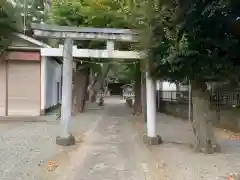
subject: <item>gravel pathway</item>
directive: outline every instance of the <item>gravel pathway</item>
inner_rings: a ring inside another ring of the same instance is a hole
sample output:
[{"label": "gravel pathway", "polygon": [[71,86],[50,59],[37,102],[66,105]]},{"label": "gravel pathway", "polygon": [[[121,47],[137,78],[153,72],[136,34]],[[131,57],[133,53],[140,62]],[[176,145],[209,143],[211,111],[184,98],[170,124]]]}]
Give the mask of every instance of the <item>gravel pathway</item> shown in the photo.
[{"label": "gravel pathway", "polygon": [[[149,147],[150,152],[146,147],[141,140],[140,136],[134,131],[133,124],[129,122],[131,115],[120,99],[110,98],[106,100],[106,105],[102,110],[97,107],[89,107],[85,114],[74,116],[72,126],[73,135],[77,136],[77,145],[69,147],[60,147],[55,144],[55,139],[59,132],[59,121],[45,122],[0,122],[0,180],[127,180],[204,180],[227,179],[228,174],[236,172],[240,174],[240,139],[230,140],[227,133],[216,128],[216,133],[218,140],[222,147],[222,153],[207,155],[197,153],[193,153],[189,146],[193,141],[194,138],[189,124],[185,121],[169,116],[162,114],[157,114],[157,133],[163,137],[164,143],[158,146]],[[52,172],[45,171],[49,160],[56,160],[61,164]]]},{"label": "gravel pathway", "polygon": [[[58,134],[59,136],[59,121],[53,120],[57,118],[50,116],[45,118],[51,122],[20,122],[18,119],[18,122],[5,121],[0,123],[0,180],[43,180],[42,176],[43,172],[46,168],[49,160],[53,160],[60,153],[65,149],[55,144],[55,139]],[[84,115],[73,118],[72,129],[74,135],[82,134],[90,127],[92,122],[89,116]]]},{"label": "gravel pathway", "polygon": [[94,122],[84,135],[82,141],[74,151],[67,153],[67,156],[61,161],[61,165],[52,173],[48,176],[47,180],[121,180],[155,180],[151,173],[152,169],[150,167],[151,162],[147,156],[146,149],[143,145],[141,139],[133,130],[134,129],[129,120],[132,116],[125,104],[118,98],[108,98],[104,109],[100,114],[91,120]]},{"label": "gravel pathway", "polygon": [[135,150],[133,147],[134,142],[133,137],[127,122],[128,118],[126,116],[127,113],[123,111],[125,109],[120,109],[119,106],[115,106],[111,104],[112,106],[108,108],[100,121],[95,129],[92,133],[92,142],[89,142],[89,150],[85,158],[84,166],[78,168],[78,175],[73,179],[76,180],[126,180],[124,179],[133,180],[144,180],[144,174],[139,164],[138,159],[135,154]]}]

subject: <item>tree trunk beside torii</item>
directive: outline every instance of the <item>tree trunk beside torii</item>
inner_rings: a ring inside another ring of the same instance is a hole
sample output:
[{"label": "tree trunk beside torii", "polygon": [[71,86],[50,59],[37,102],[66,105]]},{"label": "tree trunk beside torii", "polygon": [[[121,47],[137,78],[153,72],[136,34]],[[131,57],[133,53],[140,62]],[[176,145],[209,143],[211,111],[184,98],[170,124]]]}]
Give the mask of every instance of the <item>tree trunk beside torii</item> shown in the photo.
[{"label": "tree trunk beside torii", "polygon": [[110,67],[109,65],[104,65],[102,68],[102,72],[98,76],[94,76],[94,72],[89,72],[92,70],[89,68],[81,67],[81,65],[79,64],[80,67],[76,67],[74,71],[74,77],[73,96],[73,110],[74,114],[79,112],[83,113],[85,109],[85,105],[88,100],[92,103],[96,102],[97,96],[100,90],[104,89],[104,80],[106,76],[109,71]]},{"label": "tree trunk beside torii", "polygon": [[96,102],[96,98],[97,94],[101,91],[103,92],[104,90],[104,86],[105,78],[106,78],[111,66],[109,65],[111,64],[104,64],[101,69],[101,73],[97,76],[94,77],[91,84],[89,85],[88,90],[89,94],[91,94],[90,97],[90,101],[92,102]]},{"label": "tree trunk beside torii", "polygon": [[141,74],[140,63],[137,63],[135,68],[135,72],[134,79],[135,77],[134,89],[133,87],[134,91],[135,99],[133,106],[133,115],[139,116],[138,115],[142,114],[142,108],[143,110],[142,103],[142,83]]}]

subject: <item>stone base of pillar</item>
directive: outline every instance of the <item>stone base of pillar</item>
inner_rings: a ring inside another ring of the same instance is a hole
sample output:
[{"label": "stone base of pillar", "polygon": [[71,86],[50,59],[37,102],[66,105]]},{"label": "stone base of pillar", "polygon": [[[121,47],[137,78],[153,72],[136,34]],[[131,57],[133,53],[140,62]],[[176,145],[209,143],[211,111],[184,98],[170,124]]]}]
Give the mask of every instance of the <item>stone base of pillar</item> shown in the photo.
[{"label": "stone base of pillar", "polygon": [[57,145],[66,146],[75,145],[76,143],[75,137],[71,135],[70,136],[66,138],[67,137],[63,137],[57,136],[56,139],[56,143]]},{"label": "stone base of pillar", "polygon": [[148,145],[158,145],[163,143],[163,142],[162,138],[158,135],[155,137],[149,137],[146,135],[144,135],[143,138],[143,142]]}]

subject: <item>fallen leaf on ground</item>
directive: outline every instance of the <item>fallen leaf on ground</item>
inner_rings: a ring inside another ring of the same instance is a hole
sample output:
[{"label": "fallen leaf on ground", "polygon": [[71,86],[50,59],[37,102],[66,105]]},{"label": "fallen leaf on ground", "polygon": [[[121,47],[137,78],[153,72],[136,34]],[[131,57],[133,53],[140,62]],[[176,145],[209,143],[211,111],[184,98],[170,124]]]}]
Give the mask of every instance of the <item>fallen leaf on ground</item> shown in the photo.
[{"label": "fallen leaf on ground", "polygon": [[49,162],[48,160],[48,165],[47,170],[49,171],[53,171],[59,166],[59,162],[50,160]]}]

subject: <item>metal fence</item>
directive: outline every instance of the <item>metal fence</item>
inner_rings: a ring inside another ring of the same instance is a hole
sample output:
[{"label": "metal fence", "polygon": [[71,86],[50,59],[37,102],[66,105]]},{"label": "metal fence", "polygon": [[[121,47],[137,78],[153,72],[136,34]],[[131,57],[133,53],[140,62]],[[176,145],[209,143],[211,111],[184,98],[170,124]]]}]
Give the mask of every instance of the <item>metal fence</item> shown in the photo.
[{"label": "metal fence", "polygon": [[239,107],[240,105],[240,91],[224,92],[219,91],[217,92],[212,92],[210,98],[211,106],[224,107]]},{"label": "metal fence", "polygon": [[157,91],[157,99],[161,100],[162,101],[174,102],[181,101],[188,103],[188,98],[189,94],[188,91]]},{"label": "metal fence", "polygon": [[105,92],[101,91],[96,95],[99,97],[106,97],[110,96],[110,92],[108,91],[103,91]]},{"label": "metal fence", "polygon": [[134,98],[135,94],[134,92],[123,92],[123,96],[122,94],[123,99]]},{"label": "metal fence", "polygon": [[[240,91],[234,91],[224,92],[219,91],[215,92],[211,92],[209,99],[210,106],[213,107],[224,107],[222,108],[231,107],[240,107]],[[189,92],[187,91],[157,91],[157,100],[159,101],[163,101],[175,103],[185,103],[187,104],[189,100]]]}]

